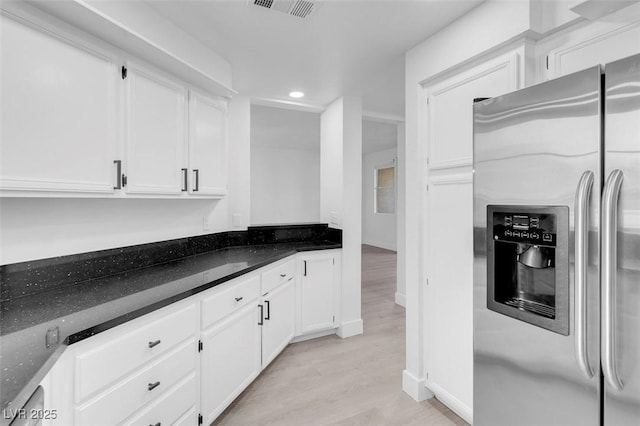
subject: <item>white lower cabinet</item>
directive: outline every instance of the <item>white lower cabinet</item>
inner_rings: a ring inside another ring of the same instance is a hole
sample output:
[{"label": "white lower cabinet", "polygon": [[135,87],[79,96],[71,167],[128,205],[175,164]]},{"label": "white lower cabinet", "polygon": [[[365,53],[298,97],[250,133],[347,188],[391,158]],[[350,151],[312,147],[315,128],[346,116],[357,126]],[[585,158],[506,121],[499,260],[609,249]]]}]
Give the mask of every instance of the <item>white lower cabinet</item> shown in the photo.
[{"label": "white lower cabinet", "polygon": [[333,328],[335,324],[336,302],[336,284],[335,269],[336,255],[335,251],[320,253],[305,253],[298,258],[301,271],[299,283],[299,305],[300,309],[299,320],[299,334],[303,334]]},{"label": "white lower cabinet", "polygon": [[201,410],[205,423],[210,424],[253,380],[261,372],[261,358],[260,354],[261,336],[257,303],[257,298],[254,303],[250,303],[204,331],[201,336],[202,345],[201,362]]},{"label": "white lower cabinet", "polygon": [[263,310],[262,325],[262,367],[263,369],[290,343],[294,336],[295,332],[295,284],[292,277],[278,287],[264,295],[262,301]]},{"label": "white lower cabinet", "polygon": [[56,409],[56,418],[45,424],[52,426],[87,425],[186,425],[211,424],[232,402],[278,355],[299,334],[334,329],[338,302],[338,274],[340,250],[329,250],[322,252],[299,254],[128,322],[70,346],[43,381],[46,403]]}]

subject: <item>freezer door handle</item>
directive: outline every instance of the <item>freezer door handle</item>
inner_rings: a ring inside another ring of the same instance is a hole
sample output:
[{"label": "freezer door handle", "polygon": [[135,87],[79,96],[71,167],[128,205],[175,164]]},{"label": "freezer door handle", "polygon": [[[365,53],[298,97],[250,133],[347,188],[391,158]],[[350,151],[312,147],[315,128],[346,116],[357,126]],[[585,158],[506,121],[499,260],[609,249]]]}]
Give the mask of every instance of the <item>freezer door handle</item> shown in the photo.
[{"label": "freezer door handle", "polygon": [[623,388],[623,384],[618,375],[616,367],[616,344],[615,337],[616,315],[616,290],[617,256],[616,250],[617,240],[617,217],[618,201],[623,179],[623,172],[617,168],[609,174],[604,187],[602,198],[601,221],[602,257],[601,266],[601,333],[602,337],[601,354],[604,375],[608,384],[620,392]]},{"label": "freezer door handle", "polygon": [[576,357],[579,368],[587,378],[591,378],[595,375],[588,360],[587,331],[587,317],[586,313],[587,299],[587,285],[589,214],[590,200],[595,174],[591,171],[585,171],[581,177],[576,191],[574,215],[575,255],[574,271],[575,279],[575,345]]}]

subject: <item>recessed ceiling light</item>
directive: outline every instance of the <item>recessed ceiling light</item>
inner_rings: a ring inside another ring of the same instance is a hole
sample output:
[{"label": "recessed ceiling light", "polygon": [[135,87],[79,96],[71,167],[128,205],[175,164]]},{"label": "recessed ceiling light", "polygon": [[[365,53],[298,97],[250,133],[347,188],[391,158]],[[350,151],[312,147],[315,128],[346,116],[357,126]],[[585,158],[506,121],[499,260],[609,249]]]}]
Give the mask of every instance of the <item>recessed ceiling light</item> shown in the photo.
[{"label": "recessed ceiling light", "polygon": [[300,98],[304,97],[304,93],[299,91],[293,91],[289,93],[289,96],[293,98]]}]

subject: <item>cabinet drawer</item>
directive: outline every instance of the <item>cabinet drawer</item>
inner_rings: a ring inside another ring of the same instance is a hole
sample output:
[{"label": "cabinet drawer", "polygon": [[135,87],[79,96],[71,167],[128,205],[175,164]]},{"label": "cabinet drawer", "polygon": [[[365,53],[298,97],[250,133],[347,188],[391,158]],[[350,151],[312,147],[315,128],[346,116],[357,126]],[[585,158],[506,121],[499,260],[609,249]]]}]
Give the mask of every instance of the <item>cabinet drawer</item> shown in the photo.
[{"label": "cabinet drawer", "polygon": [[193,425],[197,424],[196,399],[196,379],[195,372],[192,372],[185,380],[178,384],[171,390],[156,399],[149,405],[129,419],[122,423],[123,426],[136,425],[144,426],[161,424],[162,425]]},{"label": "cabinet drawer", "polygon": [[256,276],[239,282],[236,281],[228,283],[219,288],[215,288],[206,296],[202,300],[201,310],[202,328],[205,328],[223,318],[236,310],[260,297],[260,276]]},{"label": "cabinet drawer", "polygon": [[76,390],[75,395],[75,402],[80,402],[111,383],[119,379],[137,368],[143,367],[154,358],[170,349],[194,334],[197,322],[196,315],[196,304],[191,304],[174,312],[168,313],[162,310],[152,314],[155,320],[142,317],[131,322],[127,327],[130,331],[126,331],[116,338],[85,352],[76,355],[75,360]]},{"label": "cabinet drawer", "polygon": [[[157,399],[173,386],[190,374],[195,376],[197,346],[194,339],[190,339],[166,356],[158,360],[142,371],[126,379],[95,400],[76,408],[76,425],[112,425],[123,421],[145,405]],[[176,413],[176,418],[183,414],[188,407],[184,407],[184,411]],[[178,407],[166,407],[170,410],[178,410]],[[195,380],[192,384],[194,395],[195,393]],[[195,395],[191,402],[195,401]]]},{"label": "cabinet drawer", "polygon": [[287,281],[294,276],[295,268],[295,262],[293,259],[272,268],[262,274],[262,290],[261,294],[264,295],[282,283]]}]

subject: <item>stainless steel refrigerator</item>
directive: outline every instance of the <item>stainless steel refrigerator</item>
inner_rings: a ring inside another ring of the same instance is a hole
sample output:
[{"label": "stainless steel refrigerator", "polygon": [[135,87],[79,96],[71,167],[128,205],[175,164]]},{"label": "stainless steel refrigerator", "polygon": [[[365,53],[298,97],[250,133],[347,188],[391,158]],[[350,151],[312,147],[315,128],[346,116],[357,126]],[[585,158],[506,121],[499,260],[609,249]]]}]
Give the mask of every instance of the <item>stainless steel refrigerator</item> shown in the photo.
[{"label": "stainless steel refrigerator", "polygon": [[474,426],[523,425],[640,425],[640,55],[592,68],[501,96],[474,103]]}]

